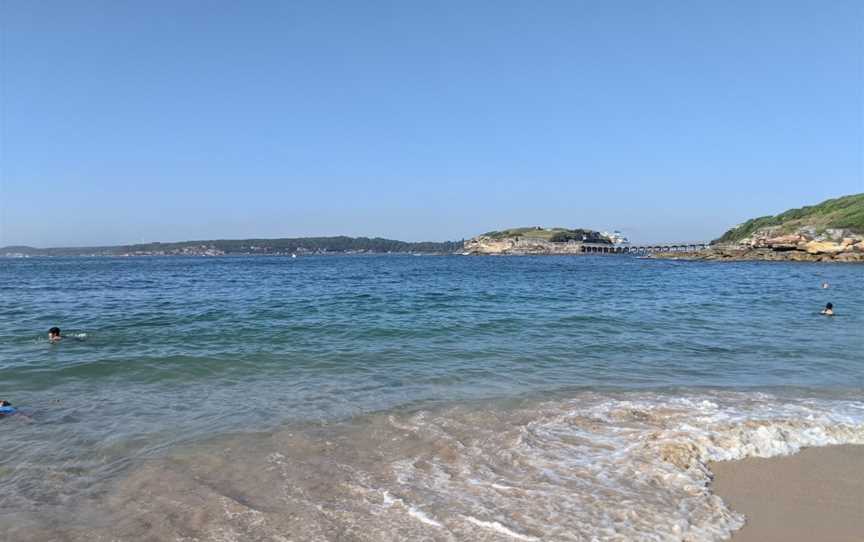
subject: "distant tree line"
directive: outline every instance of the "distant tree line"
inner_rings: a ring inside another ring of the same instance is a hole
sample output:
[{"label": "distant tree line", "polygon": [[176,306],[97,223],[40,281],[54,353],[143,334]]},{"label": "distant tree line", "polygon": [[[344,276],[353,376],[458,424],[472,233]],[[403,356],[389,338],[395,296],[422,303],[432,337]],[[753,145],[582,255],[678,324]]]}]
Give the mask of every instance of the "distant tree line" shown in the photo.
[{"label": "distant tree line", "polygon": [[163,243],[158,242],[126,245],[95,247],[63,247],[42,249],[22,246],[0,248],[0,255],[12,253],[33,256],[60,256],[149,254],[174,254],[192,250],[208,248],[234,255],[251,254],[279,254],[303,252],[322,253],[342,253],[359,252],[382,253],[454,253],[462,251],[463,241],[431,242],[409,242],[380,238],[336,236],[297,238],[225,240],[205,240]]},{"label": "distant tree line", "polygon": [[461,250],[463,242],[408,242],[382,238],[338,236],[334,237],[319,237],[272,239],[218,240],[209,242],[215,248],[223,251],[227,254],[264,252],[295,252],[299,251],[322,252],[373,252],[377,253],[400,252],[449,253]]}]

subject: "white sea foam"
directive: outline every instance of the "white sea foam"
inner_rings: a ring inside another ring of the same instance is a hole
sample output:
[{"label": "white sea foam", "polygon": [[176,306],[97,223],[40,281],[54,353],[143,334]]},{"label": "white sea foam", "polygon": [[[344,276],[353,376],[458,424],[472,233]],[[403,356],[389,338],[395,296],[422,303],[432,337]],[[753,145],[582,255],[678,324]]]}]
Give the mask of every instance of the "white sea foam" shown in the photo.
[{"label": "white sea foam", "polygon": [[[648,393],[582,393],[564,401],[526,402],[516,407],[490,403],[458,405],[412,413],[393,411],[322,427],[293,427],[262,438],[247,436],[227,439],[137,468],[111,492],[108,501],[87,508],[110,514],[100,527],[79,530],[82,541],[97,538],[129,540],[143,537],[177,539],[193,534],[199,540],[218,540],[228,533],[236,539],[269,539],[301,533],[304,540],[324,541],[344,537],[367,541],[422,539],[439,541],[630,540],[708,542],[727,539],[745,520],[711,492],[709,462],[795,453],[803,447],[850,443],[864,444],[864,400],[786,399],[765,394],[718,392],[676,396]],[[52,539],[27,533],[22,539]]]},{"label": "white sea foam", "polygon": [[408,504],[402,499],[393,496],[386,490],[382,492],[383,502],[386,508],[395,504],[400,505],[412,517],[425,524],[440,528],[443,526],[421,510],[412,505]]},{"label": "white sea foam", "polygon": [[434,435],[439,450],[449,439],[460,452],[408,458],[392,464],[400,487],[432,492],[447,503],[438,517],[454,517],[460,509],[476,511],[462,516],[477,525],[477,517],[514,517],[510,528],[499,522],[487,522],[484,527],[521,536],[518,531],[537,533],[538,537],[565,540],[624,538],[650,540],[721,540],[743,524],[743,518],[710,492],[707,462],[795,453],[803,447],[849,443],[864,444],[864,418],[861,403],[846,401],[782,401],[764,394],[717,394],[711,401],[700,397],[668,397],[647,394],[617,398],[587,393],[571,401],[544,403],[527,410],[493,415],[483,411],[450,412],[414,422],[414,432]]},{"label": "white sea foam", "polygon": [[467,521],[482,528],[490,530],[504,535],[511,538],[528,542],[538,541],[538,538],[531,536],[526,536],[513,531],[514,530],[509,529],[497,521],[486,521],[480,520],[471,516],[464,516]]}]

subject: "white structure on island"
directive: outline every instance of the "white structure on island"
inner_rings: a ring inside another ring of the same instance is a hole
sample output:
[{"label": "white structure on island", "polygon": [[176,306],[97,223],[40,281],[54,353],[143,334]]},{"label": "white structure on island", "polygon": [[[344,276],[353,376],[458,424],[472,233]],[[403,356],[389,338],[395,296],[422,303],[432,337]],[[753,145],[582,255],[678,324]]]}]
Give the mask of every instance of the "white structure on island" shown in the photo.
[{"label": "white structure on island", "polygon": [[629,239],[625,236],[618,230],[614,230],[613,232],[601,232],[601,236],[602,235],[611,241],[614,245],[618,246],[622,246],[629,245],[630,243]]}]

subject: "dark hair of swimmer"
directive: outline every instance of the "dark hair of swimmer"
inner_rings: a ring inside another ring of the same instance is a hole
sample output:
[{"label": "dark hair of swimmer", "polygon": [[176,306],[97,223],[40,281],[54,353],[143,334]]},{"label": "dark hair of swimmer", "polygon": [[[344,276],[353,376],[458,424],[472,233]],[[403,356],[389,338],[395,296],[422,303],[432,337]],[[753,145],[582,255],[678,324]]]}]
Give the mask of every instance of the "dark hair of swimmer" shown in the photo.
[{"label": "dark hair of swimmer", "polygon": [[833,304],[829,302],[829,303],[826,304],[826,309],[833,309]]},{"label": "dark hair of swimmer", "polygon": [[12,404],[8,401],[4,400],[0,400],[0,407],[12,406],[10,405]]}]

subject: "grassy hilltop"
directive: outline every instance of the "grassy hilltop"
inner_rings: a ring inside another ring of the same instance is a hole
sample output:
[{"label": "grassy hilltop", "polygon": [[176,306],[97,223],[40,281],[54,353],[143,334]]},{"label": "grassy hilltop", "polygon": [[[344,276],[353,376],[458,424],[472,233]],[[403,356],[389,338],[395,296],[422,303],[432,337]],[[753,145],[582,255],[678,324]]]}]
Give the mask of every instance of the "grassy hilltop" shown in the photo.
[{"label": "grassy hilltop", "polygon": [[760,217],[749,220],[738,226],[729,230],[712,243],[734,243],[746,238],[761,229],[771,227],[777,227],[777,234],[783,234],[792,233],[802,228],[814,228],[819,234],[827,229],[845,229],[858,234],[864,234],[864,193],[827,200],[819,204],[795,209],[791,209],[777,215]]},{"label": "grassy hilltop", "polygon": [[494,240],[501,240],[511,238],[532,238],[551,242],[584,241],[582,240],[601,243],[608,243],[608,240],[597,232],[592,230],[584,229],[550,228],[532,227],[522,227],[484,233],[481,237],[487,237]]}]

